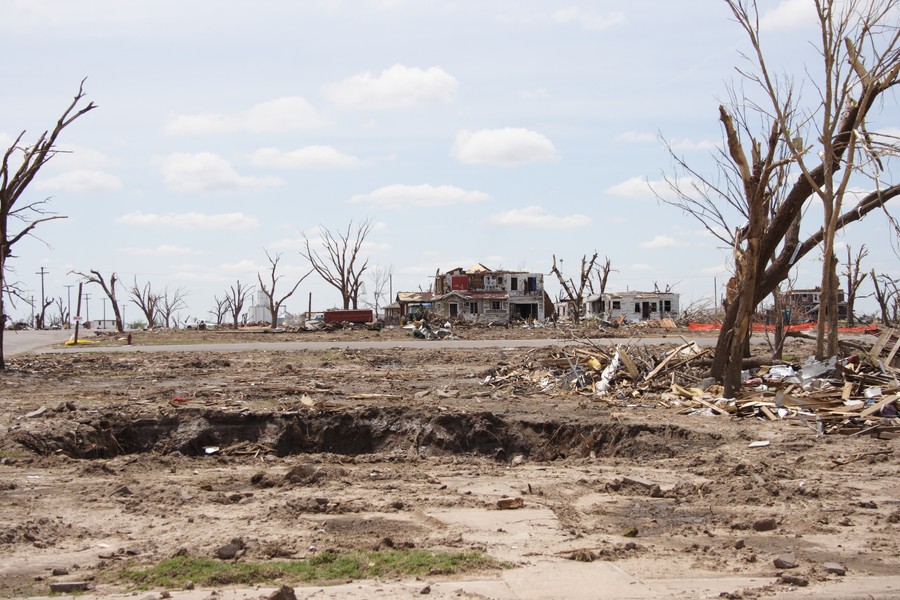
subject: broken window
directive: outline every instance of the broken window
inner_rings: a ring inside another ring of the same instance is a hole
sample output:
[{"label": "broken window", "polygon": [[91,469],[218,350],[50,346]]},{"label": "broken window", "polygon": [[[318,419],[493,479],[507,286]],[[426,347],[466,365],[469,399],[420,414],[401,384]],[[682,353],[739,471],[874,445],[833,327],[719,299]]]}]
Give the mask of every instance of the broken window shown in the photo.
[{"label": "broken window", "polygon": [[454,317],[458,316],[458,304],[456,303],[450,303],[449,306],[449,316]]},{"label": "broken window", "polygon": [[491,303],[491,309],[494,311],[498,311],[502,310],[501,301],[497,300],[493,300]]},{"label": "broken window", "polygon": [[671,312],[671,300],[664,300],[662,301],[663,307],[663,311],[666,312]]},{"label": "broken window", "polygon": [[641,311],[641,306],[639,302],[636,302],[634,306],[634,312],[636,313],[640,313]]},{"label": "broken window", "polygon": [[621,302],[617,300],[613,300],[612,303],[612,309],[615,310],[621,309]]},{"label": "broken window", "polygon": [[474,302],[466,302],[468,311],[469,314],[478,314],[478,302],[476,301]]},{"label": "broken window", "polygon": [[517,291],[518,289],[518,278],[514,277],[511,277],[510,282],[510,287],[511,291]]},{"label": "broken window", "polygon": [[657,304],[656,302],[652,302],[650,305],[650,311],[653,312],[657,312]]},{"label": "broken window", "polygon": [[537,281],[536,277],[529,277],[527,280],[527,291],[530,292],[536,292],[537,290]]}]

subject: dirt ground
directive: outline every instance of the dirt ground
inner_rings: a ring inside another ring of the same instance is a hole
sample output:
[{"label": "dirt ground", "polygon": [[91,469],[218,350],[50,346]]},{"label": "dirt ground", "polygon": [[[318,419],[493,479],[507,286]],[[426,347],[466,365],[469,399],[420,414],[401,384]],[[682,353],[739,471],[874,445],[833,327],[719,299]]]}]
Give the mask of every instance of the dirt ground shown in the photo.
[{"label": "dirt ground", "polygon": [[[823,597],[849,588],[876,597],[900,597],[900,485],[897,478],[897,441],[860,436],[819,435],[800,421],[766,421],[663,408],[650,397],[630,395],[608,399],[522,384],[497,388],[482,383],[496,367],[515,365],[550,349],[442,349],[423,344],[418,348],[300,351],[265,350],[248,353],[29,354],[10,357],[0,387],[0,597],[47,596],[52,581],[92,581],[99,596],[131,592],[111,575],[125,563],[148,564],[180,553],[209,557],[235,536],[246,542],[245,560],[311,556],[326,550],[389,548],[478,549],[513,566],[509,570],[466,575],[467,585],[436,572],[429,577],[438,597],[490,598],[477,586],[543,566],[558,572],[596,573],[606,563],[634,584],[632,597],[663,597],[661,590],[681,590],[664,597],[778,597],[811,593]],[[133,343],[224,341],[242,334],[135,334]],[[406,339],[408,331],[307,333],[325,339]],[[484,337],[554,335],[544,330],[493,330]],[[501,498],[523,498],[523,508],[498,510]],[[400,597],[377,586],[359,597]],[[555,597],[533,589],[509,597]],[[775,566],[791,554],[797,567]]]}]

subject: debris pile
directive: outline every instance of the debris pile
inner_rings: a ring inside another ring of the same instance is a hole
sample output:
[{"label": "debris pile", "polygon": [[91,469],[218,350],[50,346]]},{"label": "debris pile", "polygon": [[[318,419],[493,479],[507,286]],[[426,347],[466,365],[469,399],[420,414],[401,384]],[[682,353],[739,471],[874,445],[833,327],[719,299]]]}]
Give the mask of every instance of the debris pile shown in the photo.
[{"label": "debris pile", "polygon": [[673,384],[692,385],[702,380],[702,366],[692,366],[693,362],[708,354],[709,350],[700,349],[695,342],[686,342],[661,354],[651,347],[619,345],[611,349],[584,342],[587,347],[578,347],[552,351],[549,356],[535,357],[533,351],[519,366],[503,365],[488,374],[481,384],[496,387],[536,385],[543,391],[569,391],[599,398],[623,399],[640,397],[649,392],[664,392]]},{"label": "debris pile", "polygon": [[773,420],[792,419],[803,423],[819,434],[874,435],[885,439],[900,435],[900,415],[898,409],[900,386],[900,330],[886,330],[871,348],[840,358],[818,361],[811,357],[802,363],[773,362],[742,372],[742,391],[737,399],[722,398],[723,388],[708,376],[710,349],[701,349],[696,343],[682,339],[683,343],[667,350],[637,345],[621,345],[608,349],[584,340],[579,346],[552,350],[548,356],[536,356],[534,351],[519,365],[502,365],[487,374],[481,384],[521,392],[531,391],[575,393],[595,401],[627,406],[636,405],[675,408],[686,414],[725,415]]}]

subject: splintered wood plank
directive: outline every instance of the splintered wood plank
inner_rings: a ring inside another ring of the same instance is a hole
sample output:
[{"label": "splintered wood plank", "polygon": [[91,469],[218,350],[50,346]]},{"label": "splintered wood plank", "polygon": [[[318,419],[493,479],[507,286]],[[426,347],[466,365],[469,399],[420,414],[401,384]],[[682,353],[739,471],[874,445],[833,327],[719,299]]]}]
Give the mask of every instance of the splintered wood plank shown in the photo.
[{"label": "splintered wood plank", "polygon": [[883,331],[881,335],[874,345],[869,353],[869,357],[875,362],[878,361],[881,353],[894,333],[894,329],[888,328]]},{"label": "splintered wood plank", "polygon": [[884,407],[896,401],[900,396],[889,396],[881,401],[870,406],[861,412],[859,415],[860,418],[864,418],[873,414],[879,411]]},{"label": "splintered wood plank", "polygon": [[846,401],[849,400],[853,390],[855,386],[853,382],[847,381],[843,385],[841,397],[842,401]]},{"label": "splintered wood plank", "polygon": [[894,358],[900,348],[900,335],[898,335],[898,338],[892,349],[885,360],[884,363],[886,366],[891,365]]}]

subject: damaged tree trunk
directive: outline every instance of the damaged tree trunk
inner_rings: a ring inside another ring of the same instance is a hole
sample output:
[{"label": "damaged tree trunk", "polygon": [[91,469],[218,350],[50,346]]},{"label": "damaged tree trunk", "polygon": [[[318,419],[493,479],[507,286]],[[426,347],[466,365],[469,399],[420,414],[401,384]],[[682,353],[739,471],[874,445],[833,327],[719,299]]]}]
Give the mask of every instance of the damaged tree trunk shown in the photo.
[{"label": "damaged tree trunk", "polygon": [[[720,106],[720,117],[727,141],[729,154],[741,177],[748,208],[748,224],[735,235],[735,293],[726,310],[726,318],[730,317],[731,322],[726,335],[717,346],[714,364],[721,364],[725,397],[732,398],[741,385],[742,361],[750,333],[753,314],[757,305],[756,297],[762,256],[760,249],[761,241],[767,227],[772,195],[768,187],[770,171],[774,164],[775,151],[781,130],[776,123],[770,132],[767,156],[762,158],[761,146],[756,139],[751,142],[752,168],[748,161],[733,119],[724,106]],[[723,322],[723,333],[727,326]]]},{"label": "damaged tree trunk", "polygon": [[[588,262],[586,254],[582,257],[579,283],[577,286],[572,279],[566,280],[557,266],[556,257],[554,253],[551,271],[556,275],[561,286],[567,297],[566,302],[570,306],[573,322],[577,325],[580,321],[585,289],[591,285],[591,278],[598,255],[596,250]],[[609,266],[609,259],[605,265]],[[602,282],[605,288],[605,280]],[[608,270],[605,275],[608,277]]]}]

